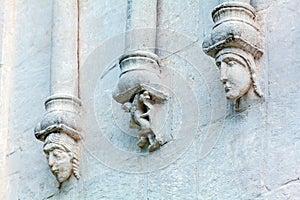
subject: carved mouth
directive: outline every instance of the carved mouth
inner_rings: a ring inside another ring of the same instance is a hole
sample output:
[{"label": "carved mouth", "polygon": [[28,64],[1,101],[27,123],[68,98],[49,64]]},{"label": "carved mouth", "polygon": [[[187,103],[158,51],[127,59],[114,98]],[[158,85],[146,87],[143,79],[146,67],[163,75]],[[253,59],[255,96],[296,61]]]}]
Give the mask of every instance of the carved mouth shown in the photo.
[{"label": "carved mouth", "polygon": [[52,168],[52,173],[56,175],[60,172],[59,171],[58,169],[53,170]]},{"label": "carved mouth", "polygon": [[225,92],[229,92],[232,88],[230,86],[226,86],[224,87],[225,91]]}]

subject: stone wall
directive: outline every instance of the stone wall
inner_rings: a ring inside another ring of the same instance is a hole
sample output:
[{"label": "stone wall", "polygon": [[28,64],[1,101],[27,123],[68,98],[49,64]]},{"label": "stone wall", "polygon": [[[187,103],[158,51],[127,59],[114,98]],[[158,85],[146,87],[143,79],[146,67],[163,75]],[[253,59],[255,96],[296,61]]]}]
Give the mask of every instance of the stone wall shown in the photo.
[{"label": "stone wall", "polygon": [[[44,0],[36,1],[1,0],[0,16],[1,22],[1,66],[0,70],[1,120],[0,163],[1,199],[192,199],[296,199],[300,197],[300,157],[300,95],[299,91],[300,35],[299,13],[300,3],[296,0],[252,0],[251,4],[257,10],[257,19],[262,31],[264,53],[258,63],[260,69],[258,75],[264,95],[263,103],[254,104],[242,113],[233,111],[231,103],[226,101],[220,79],[220,75],[213,59],[204,54],[201,46],[204,39],[210,32],[213,25],[210,13],[220,1],[158,1],[157,38],[157,54],[162,59],[160,64],[164,71],[164,84],[170,89],[172,98],[167,109],[160,116],[164,124],[162,131],[167,133],[172,141],[153,153],[140,152],[136,146],[137,138],[133,137],[137,130],[128,128],[129,117],[112,98],[112,93],[116,86],[119,74],[118,59],[124,53],[127,12],[127,1],[111,0],[95,1],[79,0],[79,55],[80,97],[82,101],[82,122],[83,126],[81,146],[81,177],[78,181],[73,178],[59,189],[58,184],[48,167],[47,160],[43,154],[43,144],[34,137],[33,130],[44,114],[44,101],[49,96],[51,47],[52,13],[52,2]],[[144,27],[142,31],[151,31],[152,27]]]}]

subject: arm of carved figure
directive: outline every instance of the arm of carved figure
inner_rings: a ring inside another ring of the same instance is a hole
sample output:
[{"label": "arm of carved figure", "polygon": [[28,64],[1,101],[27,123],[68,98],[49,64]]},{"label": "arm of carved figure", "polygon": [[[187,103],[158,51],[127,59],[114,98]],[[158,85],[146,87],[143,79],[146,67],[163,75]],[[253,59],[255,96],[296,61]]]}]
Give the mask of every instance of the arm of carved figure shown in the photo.
[{"label": "arm of carved figure", "polygon": [[142,107],[145,107],[146,112],[145,112],[139,116],[145,118],[145,117],[149,117],[150,110],[153,108],[151,101],[151,97],[148,91],[147,90],[145,91],[141,94],[139,96],[139,101]]},{"label": "arm of carved figure", "polygon": [[130,102],[125,102],[127,103],[122,104],[122,109],[126,112],[130,112],[132,105]]},{"label": "arm of carved figure", "polygon": [[144,118],[149,116],[149,111],[147,111],[147,112],[140,115],[141,118]]}]

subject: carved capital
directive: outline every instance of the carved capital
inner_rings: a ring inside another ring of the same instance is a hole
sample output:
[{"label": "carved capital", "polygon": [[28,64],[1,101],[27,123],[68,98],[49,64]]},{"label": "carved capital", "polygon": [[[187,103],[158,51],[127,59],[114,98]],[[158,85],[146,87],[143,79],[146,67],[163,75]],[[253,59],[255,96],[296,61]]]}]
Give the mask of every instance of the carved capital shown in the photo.
[{"label": "carved capital", "polygon": [[35,135],[38,140],[44,141],[48,134],[55,132],[59,132],[64,133],[68,135],[76,140],[80,140],[80,124],[79,109],[81,104],[79,99],[75,97],[67,95],[56,95],[48,98],[45,102],[46,113],[41,122],[36,126],[35,131]]},{"label": "carved capital", "polygon": [[121,72],[118,83],[117,88],[114,92],[113,97],[117,102],[122,103],[128,102],[135,94],[143,90],[143,86],[149,85],[149,87],[153,86],[153,88],[158,88],[160,83],[160,78],[159,76],[160,72],[160,68],[158,62],[159,58],[154,54],[149,52],[143,51],[134,51],[136,52],[129,53],[122,56],[119,61]]},{"label": "carved capital", "polygon": [[235,47],[245,51],[249,53],[255,57],[255,58],[259,58],[263,53],[260,47],[260,33],[258,25],[255,20],[256,15],[254,8],[250,5],[246,3],[240,2],[226,2],[219,5],[213,10],[212,15],[213,20],[215,24],[214,25],[210,36],[205,39],[203,43],[203,51],[212,57],[215,57],[218,51],[224,48],[229,47]]}]

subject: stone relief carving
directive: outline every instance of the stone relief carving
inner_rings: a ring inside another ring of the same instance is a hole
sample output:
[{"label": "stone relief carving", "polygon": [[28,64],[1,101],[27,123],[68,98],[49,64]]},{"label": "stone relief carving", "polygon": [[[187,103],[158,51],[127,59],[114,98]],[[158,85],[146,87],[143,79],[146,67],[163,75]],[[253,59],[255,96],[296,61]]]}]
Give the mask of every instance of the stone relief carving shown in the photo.
[{"label": "stone relief carving", "polygon": [[123,56],[120,61],[121,73],[117,88],[114,92],[113,97],[119,103],[123,104],[123,109],[131,114],[131,128],[135,128],[139,130],[137,136],[139,140],[137,144],[140,149],[144,149],[148,146],[148,151],[151,152],[156,150],[166,142],[162,139],[162,134],[157,131],[153,126],[152,122],[157,105],[165,102],[168,98],[168,96],[160,83],[158,57],[154,54],[148,52],[139,51]]},{"label": "stone relief carving", "polygon": [[80,178],[79,169],[79,165],[77,145],[75,140],[67,135],[62,133],[53,133],[46,137],[43,150],[46,155],[47,155],[48,163],[50,167],[52,172],[55,176],[59,183],[61,183],[69,179],[72,174],[78,179]]},{"label": "stone relief carving", "polygon": [[252,86],[256,94],[260,97],[263,96],[258,83],[256,79],[255,68],[255,63],[252,56],[245,52],[241,50],[234,48],[226,48],[219,51],[216,56],[216,64],[221,72],[221,82],[223,83],[227,98],[231,100],[235,100],[241,97],[248,92],[251,86]]},{"label": "stone relief carving", "polygon": [[79,125],[80,121],[79,114],[80,102],[77,98],[69,96],[51,96],[45,103],[46,108],[47,112],[44,117],[42,121],[36,126],[35,130],[35,134],[36,138],[44,142],[44,153],[46,154],[49,166],[52,172],[60,184],[64,182],[70,178],[72,174],[78,179],[80,178],[79,167],[78,146],[78,142],[80,139],[80,129]]},{"label": "stone relief carving", "polygon": [[225,2],[217,6],[212,13],[212,17],[215,24],[209,37],[207,37],[203,43],[203,48],[204,52],[215,59],[217,67],[221,70],[221,81],[224,86],[227,99],[232,100],[237,100],[248,95],[252,91],[255,96],[262,97],[262,92],[259,85],[256,74],[257,67],[255,61],[256,59],[260,58],[263,53],[260,47],[260,32],[257,24],[255,21],[255,17],[256,17],[254,8],[249,3],[249,1],[240,2],[236,1],[228,1],[230,2]]}]

